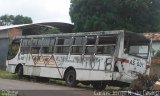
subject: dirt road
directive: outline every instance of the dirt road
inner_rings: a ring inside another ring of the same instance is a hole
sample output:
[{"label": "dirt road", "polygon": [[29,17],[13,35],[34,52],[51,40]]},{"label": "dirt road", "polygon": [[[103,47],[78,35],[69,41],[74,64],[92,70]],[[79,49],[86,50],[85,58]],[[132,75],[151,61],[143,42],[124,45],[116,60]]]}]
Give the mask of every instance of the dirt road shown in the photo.
[{"label": "dirt road", "polygon": [[13,92],[18,92],[18,96],[93,96],[94,94],[94,92],[93,91],[79,88],[72,88],[65,86],[61,86],[52,84],[50,85],[51,84],[38,83],[26,81],[15,80],[5,79],[1,79],[0,77],[0,90],[16,90]]}]

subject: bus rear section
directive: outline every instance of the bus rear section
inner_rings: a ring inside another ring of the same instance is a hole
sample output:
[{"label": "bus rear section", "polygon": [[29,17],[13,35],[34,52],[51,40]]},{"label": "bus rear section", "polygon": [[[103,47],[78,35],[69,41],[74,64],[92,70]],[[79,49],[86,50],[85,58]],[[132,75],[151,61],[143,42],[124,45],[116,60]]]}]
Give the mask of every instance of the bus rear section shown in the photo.
[{"label": "bus rear section", "polygon": [[119,41],[122,41],[119,46],[120,46],[119,51],[115,59],[115,69],[113,75],[113,80],[121,81],[123,82],[130,83],[140,75],[149,75],[151,59],[151,41],[143,36],[143,35],[138,34],[130,32],[124,32],[121,37],[125,37],[120,39],[123,39]]},{"label": "bus rear section", "polygon": [[[129,83],[133,80],[137,78],[137,74],[148,74],[149,70],[148,65],[149,67],[150,61],[150,41],[142,36],[131,32],[124,32],[122,29],[117,31],[107,31],[97,32],[75,33],[70,33],[58,34],[27,36],[23,37],[18,37],[14,40],[13,45],[18,45],[19,49],[16,48],[15,56],[7,60],[7,70],[13,73],[17,73],[18,77],[22,77],[22,75],[27,75],[40,77],[60,79],[65,80],[68,86],[76,86],[78,82],[85,84],[92,84],[94,88],[101,90],[105,88],[108,83],[113,84],[113,82]],[[134,36],[139,36],[139,39],[135,39]]]}]

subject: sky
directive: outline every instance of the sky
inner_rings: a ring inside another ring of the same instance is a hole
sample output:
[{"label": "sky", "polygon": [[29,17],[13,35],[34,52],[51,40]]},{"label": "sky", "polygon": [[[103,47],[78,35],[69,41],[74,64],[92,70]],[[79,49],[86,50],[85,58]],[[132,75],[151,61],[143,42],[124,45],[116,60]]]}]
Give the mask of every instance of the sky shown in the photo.
[{"label": "sky", "polygon": [[60,22],[71,23],[70,17],[69,14],[70,0],[0,0],[0,16],[5,14],[12,15],[17,15],[19,14],[25,16],[31,17],[34,23],[47,22]]}]

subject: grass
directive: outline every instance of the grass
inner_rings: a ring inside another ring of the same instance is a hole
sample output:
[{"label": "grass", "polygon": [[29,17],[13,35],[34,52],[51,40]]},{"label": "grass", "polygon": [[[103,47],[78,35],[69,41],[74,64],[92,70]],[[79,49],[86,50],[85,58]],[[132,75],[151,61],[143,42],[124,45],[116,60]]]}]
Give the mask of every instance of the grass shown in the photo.
[{"label": "grass", "polygon": [[51,83],[61,85],[65,85],[65,81],[61,80],[50,79],[49,82],[49,83],[53,84]]},{"label": "grass", "polygon": [[15,74],[10,73],[4,70],[0,70],[0,78],[7,79],[14,79],[16,77]]},{"label": "grass", "polygon": [[0,90],[0,96],[18,96],[18,91],[8,90]]}]

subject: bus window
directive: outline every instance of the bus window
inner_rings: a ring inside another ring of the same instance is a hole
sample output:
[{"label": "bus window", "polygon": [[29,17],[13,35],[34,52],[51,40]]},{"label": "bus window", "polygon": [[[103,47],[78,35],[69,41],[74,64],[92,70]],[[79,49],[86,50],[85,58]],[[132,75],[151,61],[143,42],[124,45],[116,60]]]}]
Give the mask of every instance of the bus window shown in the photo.
[{"label": "bus window", "polygon": [[41,53],[45,54],[49,54],[53,53],[54,47],[53,48],[55,41],[55,39],[51,38],[44,38],[43,41],[42,47],[40,51],[41,51]]},{"label": "bus window", "polygon": [[41,53],[48,54],[52,54],[54,50],[54,47],[52,46],[49,47],[48,45],[48,47],[44,47],[41,49]]},{"label": "bus window", "polygon": [[124,53],[127,54],[138,57],[146,59],[147,58],[148,58],[149,45],[147,41],[141,41],[141,43],[139,39],[139,42],[137,41],[138,39],[137,37],[137,40],[131,38],[125,38],[124,45]]},{"label": "bus window", "polygon": [[94,52],[94,46],[86,46],[86,50],[85,53],[88,54],[93,54]]},{"label": "bus window", "polygon": [[8,57],[6,58],[9,60],[14,58],[18,52],[20,45],[20,40],[15,40],[10,44],[12,45],[9,45]]},{"label": "bus window", "polygon": [[73,41],[71,37],[67,37],[65,38],[61,38],[57,39],[58,41],[56,47],[56,53],[67,53],[68,55],[70,47]]},{"label": "bus window", "polygon": [[21,47],[21,54],[29,54],[30,50],[30,47]]},{"label": "bus window", "polygon": [[113,55],[114,51],[115,51],[115,47],[117,39],[116,36],[99,36],[99,41],[97,47],[97,54],[106,54]]},{"label": "bus window", "polygon": [[87,42],[86,47],[85,54],[94,54],[95,52],[95,48],[96,40],[96,36],[91,36],[87,37]]},{"label": "bus window", "polygon": [[64,43],[64,39],[58,39],[57,45],[63,45]]},{"label": "bus window", "polygon": [[129,46],[129,54],[132,55],[144,58],[148,58],[148,52],[149,48],[148,50],[149,46],[147,45],[131,45],[133,46]]},{"label": "bus window", "polygon": [[74,37],[74,41],[73,45],[84,45],[84,44],[86,40],[86,38],[84,37]]},{"label": "bus window", "polygon": [[49,46],[50,42],[50,38],[45,38],[44,37],[42,46]]},{"label": "bus window", "polygon": [[39,54],[40,48],[41,47],[31,47],[31,54]]},{"label": "bus window", "polygon": [[50,46],[54,46],[55,44],[55,38],[51,38],[50,42]]},{"label": "bus window", "polygon": [[82,54],[83,52],[83,47],[85,43],[86,39],[85,37],[75,37],[74,36],[73,41],[72,47],[71,54],[77,54],[75,55],[79,54]]}]

